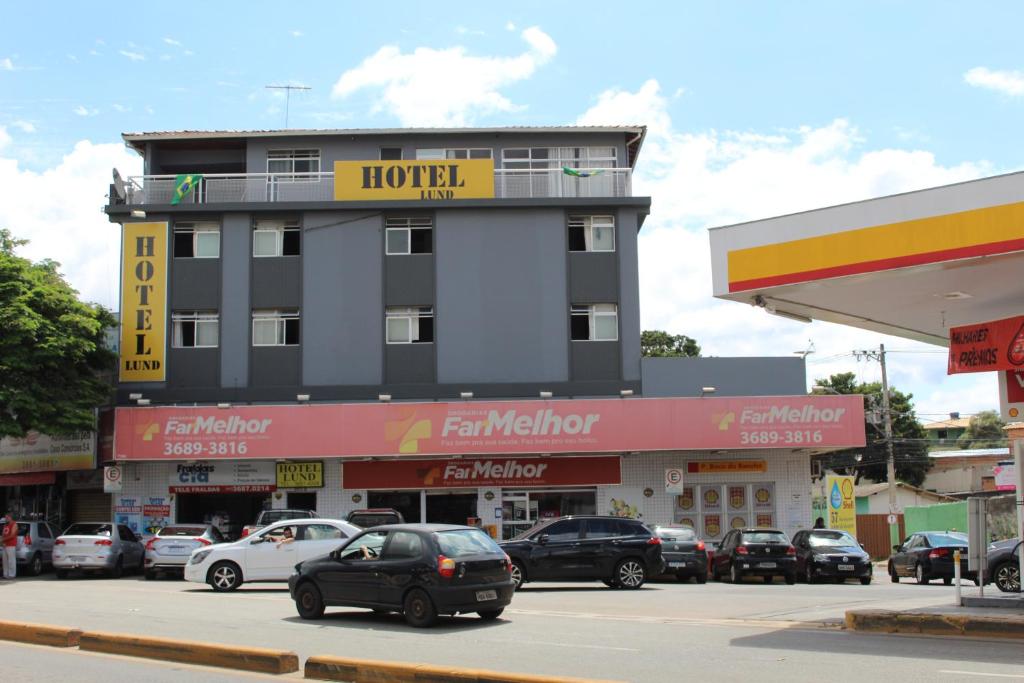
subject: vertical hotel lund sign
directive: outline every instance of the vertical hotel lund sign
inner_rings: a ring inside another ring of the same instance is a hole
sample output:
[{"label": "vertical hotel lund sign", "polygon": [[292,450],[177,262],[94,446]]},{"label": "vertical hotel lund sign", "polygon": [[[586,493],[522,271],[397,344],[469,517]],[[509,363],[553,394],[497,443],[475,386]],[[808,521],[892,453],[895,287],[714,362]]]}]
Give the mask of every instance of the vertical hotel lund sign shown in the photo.
[{"label": "vertical hotel lund sign", "polygon": [[336,161],[334,168],[334,198],[338,201],[395,200],[433,200],[494,198],[494,168],[492,159],[463,159],[436,161],[417,160],[391,161]]},{"label": "vertical hotel lund sign", "polygon": [[126,223],[123,228],[121,325],[119,375],[120,382],[165,381],[166,305],[167,283],[167,223],[162,222],[146,223]]}]

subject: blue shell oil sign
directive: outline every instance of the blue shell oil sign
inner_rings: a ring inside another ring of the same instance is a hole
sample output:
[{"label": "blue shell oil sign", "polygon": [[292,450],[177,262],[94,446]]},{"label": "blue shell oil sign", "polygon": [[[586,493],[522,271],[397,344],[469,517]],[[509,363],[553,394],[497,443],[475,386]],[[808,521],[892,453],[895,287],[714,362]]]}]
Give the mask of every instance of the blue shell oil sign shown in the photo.
[{"label": "blue shell oil sign", "polygon": [[847,476],[835,476],[829,475],[826,481],[826,496],[828,503],[828,528],[845,531],[856,537],[856,509],[854,489],[854,478]]},{"label": "blue shell oil sign", "polygon": [[119,378],[121,382],[160,382],[165,380],[166,309],[167,275],[167,222],[148,222],[144,223],[126,223],[123,228]]}]

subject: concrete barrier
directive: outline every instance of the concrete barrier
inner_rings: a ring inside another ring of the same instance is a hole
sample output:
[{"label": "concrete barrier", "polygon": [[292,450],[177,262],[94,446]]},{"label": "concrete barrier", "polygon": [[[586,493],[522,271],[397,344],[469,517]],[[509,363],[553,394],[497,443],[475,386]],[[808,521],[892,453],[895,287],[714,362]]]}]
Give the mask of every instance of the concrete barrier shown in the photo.
[{"label": "concrete barrier", "polygon": [[81,633],[79,645],[82,650],[137,657],[182,662],[197,665],[229,668],[239,670],[275,674],[293,673],[299,670],[298,656],[295,652],[229,645],[210,644],[192,641],[89,631]]},{"label": "concrete barrier", "polygon": [[56,647],[78,647],[82,631],[78,629],[29,623],[8,621],[0,621],[0,640],[5,640]]},{"label": "concrete barrier", "polygon": [[846,627],[852,631],[879,633],[896,633],[947,636],[962,636],[1024,640],[1024,618],[969,615],[952,613],[928,613],[875,610],[846,611],[845,619]]},{"label": "concrete barrier", "polygon": [[316,656],[307,659],[304,671],[305,678],[309,679],[355,683],[569,683],[614,683],[610,681],[566,677],[508,673],[466,668],[419,664],[407,664],[384,661],[326,656]]}]

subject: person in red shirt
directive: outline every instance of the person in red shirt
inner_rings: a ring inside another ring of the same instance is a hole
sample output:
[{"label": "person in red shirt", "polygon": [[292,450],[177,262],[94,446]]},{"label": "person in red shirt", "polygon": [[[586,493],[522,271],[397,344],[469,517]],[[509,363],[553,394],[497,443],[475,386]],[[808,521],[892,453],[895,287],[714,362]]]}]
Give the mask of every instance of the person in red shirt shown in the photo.
[{"label": "person in red shirt", "polygon": [[11,513],[7,513],[4,519],[5,523],[2,534],[3,556],[3,576],[4,580],[16,578],[16,556],[17,534],[17,526]]}]

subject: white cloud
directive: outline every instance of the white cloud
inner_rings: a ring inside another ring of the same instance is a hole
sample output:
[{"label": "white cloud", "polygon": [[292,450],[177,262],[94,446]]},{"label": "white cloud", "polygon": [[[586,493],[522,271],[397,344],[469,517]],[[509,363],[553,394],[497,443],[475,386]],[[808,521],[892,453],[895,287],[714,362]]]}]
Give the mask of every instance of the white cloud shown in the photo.
[{"label": "white cloud", "polygon": [[481,57],[468,55],[463,47],[443,49],[419,48],[406,55],[396,46],[384,46],[358,66],[343,73],[333,87],[332,98],[344,99],[364,90],[375,91],[376,97],[372,112],[385,111],[395,116],[406,126],[466,126],[480,116],[501,112],[510,112],[523,109],[499,92],[503,87],[528,78],[556,55],[557,49],[555,42],[537,26],[522,31],[521,37],[529,45],[528,50],[515,57]]},{"label": "white cloud", "polygon": [[707,356],[790,355],[814,342],[817,351],[808,357],[808,382],[837,372],[856,371],[866,381],[878,380],[878,363],[857,363],[849,353],[856,348],[876,348],[881,341],[890,349],[918,351],[912,354],[893,353],[888,360],[892,385],[914,393],[918,412],[939,414],[955,409],[967,413],[995,406],[998,400],[993,381],[988,375],[946,377],[944,356],[934,347],[823,322],[806,325],[771,316],[756,308],[712,298],[707,228],[964,180],[992,172],[985,163],[964,163],[950,167],[937,163],[931,152],[868,148],[868,142],[851,122],[840,118],[826,124],[783,131],[684,131],[676,128],[657,80],[646,81],[635,92],[615,89],[600,93],[594,105],[576,121],[584,125],[649,125],[634,181],[634,194],[654,197],[652,212],[639,236],[642,327],[695,336]]},{"label": "white cloud", "polygon": [[163,42],[168,45],[181,47],[182,43],[179,41],[169,37],[163,38]]},{"label": "white cloud", "polygon": [[514,32],[516,29],[516,25],[512,22],[510,21],[506,23],[505,27],[507,31]]},{"label": "white cloud", "polygon": [[303,37],[304,33],[300,30],[294,29],[290,31],[289,32],[289,33],[292,37],[297,38]]},{"label": "white cloud", "polygon": [[13,121],[11,125],[18,128],[23,132],[28,133],[34,133],[36,130],[35,126],[29,121],[21,120],[16,120],[18,121]]},{"label": "white cloud", "polygon": [[97,109],[89,109],[82,105],[78,105],[73,111],[76,115],[84,117],[93,116],[97,115],[99,113]]},{"label": "white cloud", "polygon": [[76,63],[79,62],[78,58],[73,54],[68,53],[66,56],[69,60]]},{"label": "white cloud", "polygon": [[131,111],[131,108],[124,105],[117,103],[111,105],[114,110],[120,113],[127,113]]},{"label": "white cloud", "polygon": [[0,59],[0,71],[14,71],[15,67],[13,62],[11,58],[7,57]]},{"label": "white cloud", "polygon": [[7,132],[6,127],[0,125],[0,149],[4,148],[12,142],[12,138]]},{"label": "white cloud", "polygon": [[173,57],[169,54],[161,54],[159,58],[160,61],[170,61]]},{"label": "white cloud", "polygon": [[486,32],[482,30],[476,29],[472,29],[465,26],[460,25],[455,27],[455,32],[460,35],[466,35],[485,36]]},{"label": "white cloud", "polygon": [[187,49],[183,51],[183,55],[186,56],[194,56],[194,51]]},{"label": "white cloud", "polygon": [[126,50],[119,50],[119,54],[123,55],[132,61],[143,61],[146,59],[144,55],[140,53]]},{"label": "white cloud", "polygon": [[1018,97],[1024,95],[1024,73],[1017,71],[993,70],[983,67],[977,67],[971,69],[964,74],[964,81],[972,86],[994,90],[1010,96]]},{"label": "white cloud", "polygon": [[4,187],[7,200],[0,203],[0,225],[9,228],[14,235],[32,242],[19,250],[20,254],[33,260],[48,258],[59,261],[67,279],[86,300],[99,302],[115,310],[118,288],[119,230],[97,209],[106,203],[105,195],[111,181],[111,169],[116,166],[124,176],[141,174],[141,159],[119,143],[98,145],[82,140],[54,167],[38,173],[20,168],[16,160],[0,155],[0,186]]}]

